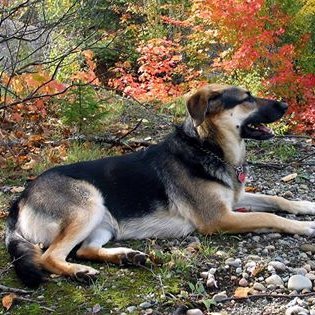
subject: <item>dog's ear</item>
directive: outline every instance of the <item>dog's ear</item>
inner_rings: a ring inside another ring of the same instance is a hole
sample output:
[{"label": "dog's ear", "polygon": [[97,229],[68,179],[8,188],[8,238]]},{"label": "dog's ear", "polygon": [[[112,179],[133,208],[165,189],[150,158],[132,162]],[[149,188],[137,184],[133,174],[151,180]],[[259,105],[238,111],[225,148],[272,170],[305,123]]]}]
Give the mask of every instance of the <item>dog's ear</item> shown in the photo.
[{"label": "dog's ear", "polygon": [[198,90],[198,91],[188,98],[187,103],[187,108],[190,115],[193,121],[195,127],[198,127],[205,119],[209,104],[210,101],[216,98],[221,95],[221,91],[217,90],[214,90],[208,86]]}]

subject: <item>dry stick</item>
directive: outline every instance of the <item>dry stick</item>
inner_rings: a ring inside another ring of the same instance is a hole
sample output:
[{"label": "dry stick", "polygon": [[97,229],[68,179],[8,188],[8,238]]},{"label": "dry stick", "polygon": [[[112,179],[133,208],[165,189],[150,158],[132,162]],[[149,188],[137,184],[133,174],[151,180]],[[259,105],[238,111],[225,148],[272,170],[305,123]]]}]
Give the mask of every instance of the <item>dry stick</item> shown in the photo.
[{"label": "dry stick", "polygon": [[20,289],[6,286],[0,284],[0,290],[2,291],[16,293],[25,294],[29,294],[33,292],[34,291]]},{"label": "dry stick", "polygon": [[12,263],[8,263],[7,265],[8,266],[2,269],[0,269],[0,280],[2,276],[6,273],[13,268],[13,267]]},{"label": "dry stick", "polygon": [[50,312],[55,312],[55,310],[51,308],[50,308],[40,305],[39,301],[33,299],[22,297],[16,296],[15,295],[14,300],[18,301],[22,301],[34,303],[39,304],[39,308],[42,309],[46,310]]},{"label": "dry stick", "polygon": [[315,292],[309,292],[311,293],[299,294],[294,294],[290,295],[288,294],[278,294],[280,295],[274,294],[257,294],[249,295],[246,297],[229,297],[219,301],[218,303],[223,303],[228,302],[232,300],[237,301],[242,301],[247,299],[256,298],[279,298],[290,299],[296,297],[301,297],[303,298],[308,297],[315,296]]},{"label": "dry stick", "polygon": [[[115,143],[122,143],[121,140],[125,138],[137,129],[141,124],[143,120],[142,118],[141,120],[139,120],[137,124],[130,130],[128,132],[117,139],[112,140],[115,142],[110,146],[109,150],[110,149],[114,146],[117,144]],[[130,147],[129,144],[128,147]]]},{"label": "dry stick", "polygon": [[289,134],[287,135],[276,135],[273,137],[278,138],[295,138],[308,139],[315,140],[315,138],[310,136],[301,135],[297,135]]}]

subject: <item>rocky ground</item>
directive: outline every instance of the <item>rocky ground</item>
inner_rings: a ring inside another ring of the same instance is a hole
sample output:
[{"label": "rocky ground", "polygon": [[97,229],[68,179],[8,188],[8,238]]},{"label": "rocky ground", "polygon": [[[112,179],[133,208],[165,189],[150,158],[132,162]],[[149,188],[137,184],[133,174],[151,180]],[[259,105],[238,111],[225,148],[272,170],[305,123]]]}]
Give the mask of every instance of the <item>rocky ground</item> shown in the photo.
[{"label": "rocky ground", "polygon": [[[208,289],[208,292],[216,292],[212,297],[217,303],[215,308],[217,312],[212,314],[231,314],[235,315],[252,314],[268,315],[273,314],[298,315],[315,314],[315,246],[314,239],[297,235],[290,236],[277,233],[260,234],[236,235],[234,241],[226,240],[226,248],[216,252],[217,262],[211,268],[200,273],[200,278]],[[273,157],[263,167],[255,165],[250,165],[250,175],[248,185],[259,193],[282,196],[288,199],[315,201],[315,150],[311,143],[298,139],[287,139],[279,138],[272,141],[271,149]],[[280,158],[274,155],[279,147],[284,144],[296,146],[297,150],[295,156],[287,157],[287,162],[283,164]],[[281,213],[284,217],[299,220],[314,220],[314,216],[300,216],[291,214]],[[257,158],[257,149],[251,148],[249,154],[249,159]],[[285,182],[281,178],[296,173],[297,177],[293,180]],[[222,241],[211,243],[214,247],[222,245]],[[276,163],[282,164],[283,169],[275,169]],[[292,161],[305,161],[304,165]],[[267,159],[261,156],[262,160]]]},{"label": "rocky ground", "polygon": [[[194,234],[184,239],[166,240],[148,240],[114,245],[130,246],[149,253],[153,263],[144,269],[130,268],[120,269],[114,266],[91,264],[101,270],[100,279],[90,286],[82,286],[67,280],[56,278],[30,294],[17,294],[22,299],[14,298],[20,302],[6,313],[13,314],[100,314],[151,314],[198,315],[202,314],[265,315],[294,315],[315,314],[315,245],[312,238],[295,235],[291,236],[271,232],[266,234],[227,235],[223,234],[209,237]],[[315,201],[315,147],[310,138],[295,138],[279,137],[271,141],[261,142],[248,141],[249,176],[246,189],[251,192],[282,196],[289,199]],[[145,108],[141,115],[138,108],[135,120],[131,110],[127,108],[117,128],[121,130],[121,124],[127,124],[126,130],[130,130],[141,118],[145,117],[139,126],[124,138],[124,133],[120,134],[120,152],[126,152],[131,144],[153,142],[159,141],[171,128],[170,117],[161,115],[157,117]],[[9,287],[21,287],[13,272],[3,245],[0,244],[0,282]],[[0,187],[0,218],[5,216],[8,200],[17,196],[17,192],[12,187],[12,182],[6,181],[4,186]],[[312,216],[281,213],[279,215],[298,220],[315,220]],[[10,293],[0,286],[0,296],[5,297]],[[0,219],[0,236],[3,240],[4,223]],[[109,133],[117,132],[114,124]],[[287,175],[292,175],[290,180],[282,180]],[[16,188],[22,188],[20,182]],[[5,314],[4,308],[0,313]]]}]

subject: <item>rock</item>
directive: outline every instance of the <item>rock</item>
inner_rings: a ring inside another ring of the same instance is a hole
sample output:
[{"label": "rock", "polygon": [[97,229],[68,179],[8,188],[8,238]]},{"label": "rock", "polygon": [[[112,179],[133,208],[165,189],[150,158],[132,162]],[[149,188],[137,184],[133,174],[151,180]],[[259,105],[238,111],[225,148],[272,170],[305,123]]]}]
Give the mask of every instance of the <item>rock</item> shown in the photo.
[{"label": "rock", "polygon": [[213,275],[210,275],[213,277],[209,277],[206,283],[206,286],[209,288],[217,288],[217,283]]},{"label": "rock", "polygon": [[304,268],[295,268],[293,269],[293,273],[294,273],[298,275],[305,275],[307,272],[308,271]]},{"label": "rock", "polygon": [[294,198],[294,194],[290,191],[285,191],[282,196],[285,198]]},{"label": "rock", "polygon": [[306,275],[305,273],[305,277],[306,277],[312,281],[314,281],[315,279],[315,274],[311,273],[307,273]]},{"label": "rock", "polygon": [[203,312],[199,309],[191,309],[187,311],[186,314],[189,315],[203,315]]},{"label": "rock", "polygon": [[304,258],[305,260],[308,259],[308,255],[306,254],[308,253],[302,252],[299,254],[299,258],[303,260]]},{"label": "rock", "polygon": [[248,286],[248,282],[245,278],[241,278],[239,282],[239,285],[242,287],[247,287]]},{"label": "rock", "polygon": [[277,239],[281,238],[281,234],[279,233],[268,233],[270,234],[266,234],[266,238],[269,239]]},{"label": "rock", "polygon": [[271,275],[271,276],[265,279],[265,282],[270,285],[270,284],[273,285],[278,286],[282,286],[284,283],[280,276],[275,274],[276,275]]},{"label": "rock", "polygon": [[134,312],[137,308],[138,307],[131,305],[133,306],[129,306],[125,309],[130,313]]},{"label": "rock", "polygon": [[201,278],[206,279],[208,278],[209,273],[207,272],[201,272],[200,274]]},{"label": "rock", "polygon": [[301,250],[305,252],[308,252],[315,253],[315,244],[311,244],[305,243],[307,244],[302,244],[300,247]]},{"label": "rock", "polygon": [[146,309],[151,307],[151,303],[147,302],[144,302],[139,305],[141,307],[139,308]]},{"label": "rock", "polygon": [[288,283],[288,289],[291,290],[295,290],[300,291],[304,289],[312,289],[312,283],[310,279],[302,275],[294,275],[290,277]]},{"label": "rock", "polygon": [[311,269],[315,270],[315,261],[311,260],[308,260],[310,261],[307,261],[307,265],[308,263],[311,267]]},{"label": "rock", "polygon": [[268,251],[272,251],[275,250],[275,246],[273,245],[269,245],[264,248],[268,249]]},{"label": "rock", "polygon": [[223,292],[218,293],[213,296],[213,300],[216,302],[219,302],[226,299],[227,297],[226,291],[221,291]]},{"label": "rock", "polygon": [[239,268],[235,268],[237,269],[235,270],[237,274],[241,274],[242,272],[242,268],[241,267],[237,267]]},{"label": "rock", "polygon": [[307,310],[304,308],[297,305],[290,307],[285,311],[285,315],[307,315],[309,314],[308,310]]},{"label": "rock", "polygon": [[284,263],[277,261],[270,261],[268,265],[269,268],[269,266],[273,267],[276,271],[278,271],[282,272],[286,270],[286,267]]},{"label": "rock", "polygon": [[266,291],[266,289],[264,285],[258,282],[255,282],[253,286],[253,290],[254,289],[258,291]]},{"label": "rock", "polygon": [[216,273],[217,269],[215,268],[210,268],[209,273],[213,275]]},{"label": "rock", "polygon": [[232,258],[228,258],[227,260],[226,258],[225,264],[229,266],[231,266],[237,268],[241,266],[241,261],[238,257],[237,259]]},{"label": "rock", "polygon": [[214,254],[220,257],[228,256],[227,255],[227,253],[221,250],[218,251]]}]

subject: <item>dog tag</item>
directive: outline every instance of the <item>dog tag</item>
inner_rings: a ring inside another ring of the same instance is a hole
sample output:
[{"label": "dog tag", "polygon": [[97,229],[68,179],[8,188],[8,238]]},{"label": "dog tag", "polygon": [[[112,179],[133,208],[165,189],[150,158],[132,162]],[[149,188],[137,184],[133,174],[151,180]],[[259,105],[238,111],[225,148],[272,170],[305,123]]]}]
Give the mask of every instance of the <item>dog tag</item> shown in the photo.
[{"label": "dog tag", "polygon": [[237,172],[237,176],[238,180],[240,183],[244,183],[246,179],[246,173],[242,172]]}]

